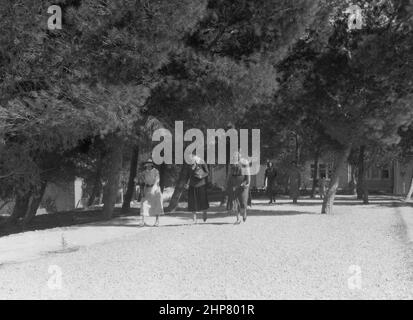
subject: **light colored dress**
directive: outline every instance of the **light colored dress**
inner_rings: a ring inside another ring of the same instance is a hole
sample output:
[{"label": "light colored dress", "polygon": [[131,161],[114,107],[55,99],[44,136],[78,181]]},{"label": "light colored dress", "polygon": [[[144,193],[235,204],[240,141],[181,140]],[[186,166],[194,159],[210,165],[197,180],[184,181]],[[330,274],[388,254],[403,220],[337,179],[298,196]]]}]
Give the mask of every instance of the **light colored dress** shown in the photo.
[{"label": "light colored dress", "polygon": [[159,184],[160,177],[159,176],[159,171],[154,168],[148,171],[146,169],[141,175],[141,181],[145,184],[143,192],[143,196],[141,202],[141,216],[151,216],[162,215],[164,214],[163,205],[162,195],[161,190]]},{"label": "light colored dress", "polygon": [[236,212],[241,209],[245,209],[248,207],[249,193],[250,178],[249,171],[249,163],[242,159],[241,159],[239,163],[230,165],[230,172],[229,176],[227,180],[227,191],[228,197],[227,210],[230,210]]}]

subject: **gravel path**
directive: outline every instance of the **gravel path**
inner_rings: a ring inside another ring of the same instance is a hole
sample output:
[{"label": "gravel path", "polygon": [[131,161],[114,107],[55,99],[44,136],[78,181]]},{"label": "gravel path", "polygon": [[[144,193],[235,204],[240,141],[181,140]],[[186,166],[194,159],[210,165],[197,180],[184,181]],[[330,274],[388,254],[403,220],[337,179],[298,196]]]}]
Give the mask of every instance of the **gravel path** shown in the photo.
[{"label": "gravel path", "polygon": [[[0,265],[0,298],[24,298],[47,299],[61,298],[102,299],[323,299],[413,299],[413,255],[412,244],[408,242],[404,225],[398,208],[394,208],[391,202],[377,201],[368,206],[362,206],[346,201],[335,207],[335,214],[330,216],[318,214],[320,202],[305,200],[300,205],[294,206],[284,201],[273,207],[257,201],[245,224],[233,225],[234,217],[215,210],[207,222],[189,226],[190,217],[183,213],[161,220],[162,227],[148,228],[141,232],[108,242],[82,247],[73,252],[58,253],[39,259],[16,264]],[[48,284],[54,279],[55,265],[62,270],[62,289],[49,289]],[[134,224],[123,228],[137,228]]]}]

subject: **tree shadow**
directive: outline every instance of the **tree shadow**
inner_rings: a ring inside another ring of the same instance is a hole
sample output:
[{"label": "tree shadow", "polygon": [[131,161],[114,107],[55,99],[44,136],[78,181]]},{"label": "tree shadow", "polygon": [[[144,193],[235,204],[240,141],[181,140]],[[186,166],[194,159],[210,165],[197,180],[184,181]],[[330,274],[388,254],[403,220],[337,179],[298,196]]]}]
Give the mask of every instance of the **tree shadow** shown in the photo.
[{"label": "tree shadow", "polygon": [[192,227],[208,225],[215,225],[219,226],[228,225],[234,225],[234,223],[232,222],[211,222],[205,221],[207,222],[199,222],[196,224],[191,223],[179,224],[166,224],[164,225],[160,224],[158,228],[169,227],[181,227],[183,226]]},{"label": "tree shadow", "polygon": [[[369,203],[364,205],[363,201],[351,196],[335,196],[334,206],[363,206],[374,205],[388,207],[397,207],[412,206],[412,203],[407,202],[403,201],[398,197],[388,196],[384,198],[381,196],[376,196],[374,195],[369,197]],[[315,199],[303,198],[302,199],[298,199],[298,203],[294,204],[293,205],[292,200],[281,199],[281,200],[285,200],[274,204],[265,203],[259,205],[262,206],[267,207],[271,206],[275,207],[278,205],[290,205],[299,207],[310,206],[321,206],[324,200],[317,198]]]},{"label": "tree shadow", "polygon": [[[72,211],[46,215],[36,216],[31,224],[25,228],[19,225],[12,226],[4,225],[0,226],[0,237],[23,232],[28,231],[49,229],[59,227],[83,227],[92,226],[101,227],[110,226],[114,227],[118,226],[139,228],[139,222],[136,217],[139,217],[139,209],[135,208],[131,208],[127,213],[123,213],[120,208],[116,208],[113,219],[108,221],[104,221],[100,210]],[[318,206],[321,210],[322,201],[319,199],[313,199],[305,198],[294,204],[287,198],[282,197],[281,201],[274,204],[262,203],[253,203],[252,208],[248,209],[248,216],[284,216],[307,215],[317,215],[321,213],[317,212],[310,212],[302,207],[311,207]],[[413,207],[413,202],[407,202],[395,197],[371,196],[370,201],[368,205],[363,205],[362,201],[349,196],[337,196],[334,206],[363,206],[373,208],[387,207],[390,208]],[[208,220],[206,223],[202,222],[202,214],[199,213],[200,224],[225,225],[234,224],[231,222],[209,222],[215,219],[235,218],[235,214],[227,211],[225,206],[212,205],[208,212]],[[165,227],[169,226],[173,227],[191,225],[192,213],[187,211],[186,207],[181,205],[173,212],[165,212],[165,217],[176,218],[183,223],[164,224],[159,227]],[[286,210],[282,210],[285,205],[296,207],[297,211],[290,207]],[[253,207],[259,205],[267,210],[259,210]],[[186,223],[182,220],[190,221],[190,223]]]},{"label": "tree shadow", "polygon": [[[312,215],[319,214],[313,212],[294,210],[278,210],[280,211],[274,210],[260,210],[252,208],[247,210],[247,216],[282,216],[303,215],[308,214]],[[208,219],[215,219],[224,218],[235,217],[235,213],[229,212],[224,209],[219,210],[221,211],[216,211],[208,212]],[[183,212],[176,212],[167,216],[176,218],[187,219],[192,218],[192,214]]]}]

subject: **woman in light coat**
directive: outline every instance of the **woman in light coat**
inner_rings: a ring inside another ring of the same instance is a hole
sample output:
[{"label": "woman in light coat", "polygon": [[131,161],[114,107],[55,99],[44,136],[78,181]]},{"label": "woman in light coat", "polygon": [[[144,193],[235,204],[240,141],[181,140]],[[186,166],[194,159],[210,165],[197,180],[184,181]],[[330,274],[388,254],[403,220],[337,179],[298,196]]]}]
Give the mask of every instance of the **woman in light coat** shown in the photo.
[{"label": "woman in light coat", "polygon": [[159,226],[159,216],[164,215],[162,194],[159,183],[160,179],[159,172],[155,167],[154,169],[153,161],[150,159],[144,163],[144,170],[140,176],[140,179],[143,185],[143,195],[141,201],[141,206],[140,213],[142,218],[141,222],[141,226],[145,226],[145,217],[151,216],[155,216],[156,218],[154,226]]}]

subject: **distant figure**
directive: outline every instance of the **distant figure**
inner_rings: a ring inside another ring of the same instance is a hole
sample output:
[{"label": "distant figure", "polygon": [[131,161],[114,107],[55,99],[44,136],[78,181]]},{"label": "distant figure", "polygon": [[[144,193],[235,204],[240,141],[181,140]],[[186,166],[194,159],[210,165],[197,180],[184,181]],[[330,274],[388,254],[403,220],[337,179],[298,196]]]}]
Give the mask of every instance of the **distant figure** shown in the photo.
[{"label": "distant figure", "polygon": [[264,187],[270,199],[269,204],[275,203],[276,199],[275,198],[277,185],[276,184],[276,179],[277,173],[274,167],[273,166],[272,162],[268,161],[267,162],[267,167],[265,171],[264,183]]},{"label": "distant figure", "polygon": [[293,199],[293,203],[296,205],[299,197],[299,190],[301,183],[301,176],[299,168],[297,166],[297,162],[293,161],[292,164],[292,168],[290,169],[289,178],[289,183],[290,197]]},{"label": "distant figure", "polygon": [[197,222],[197,212],[203,212],[203,221],[206,222],[207,220],[207,211],[209,208],[209,204],[207,192],[207,178],[209,174],[208,166],[206,164],[202,159],[195,155],[192,155],[191,158],[189,177],[188,200],[188,211],[193,212],[193,223],[196,224]]},{"label": "distant figure", "polygon": [[140,212],[142,219],[141,226],[145,226],[145,217],[150,216],[156,216],[155,227],[159,226],[159,216],[164,215],[162,195],[161,190],[159,184],[160,179],[158,170],[154,168],[153,161],[150,159],[144,163],[144,170],[141,175],[140,180],[144,183],[143,194],[141,201],[141,207]]},{"label": "distant figure", "polygon": [[327,181],[325,176],[323,175],[319,181],[319,188],[320,198],[323,200],[326,194],[327,188]]},{"label": "distant figure", "polygon": [[247,160],[241,158],[239,153],[237,151],[233,157],[233,164],[231,164],[228,178],[227,183],[227,188],[228,198],[227,209],[237,214],[236,224],[241,223],[240,216],[242,211],[243,221],[246,222],[247,216],[247,212],[249,196],[250,177],[249,172],[249,164]]}]

